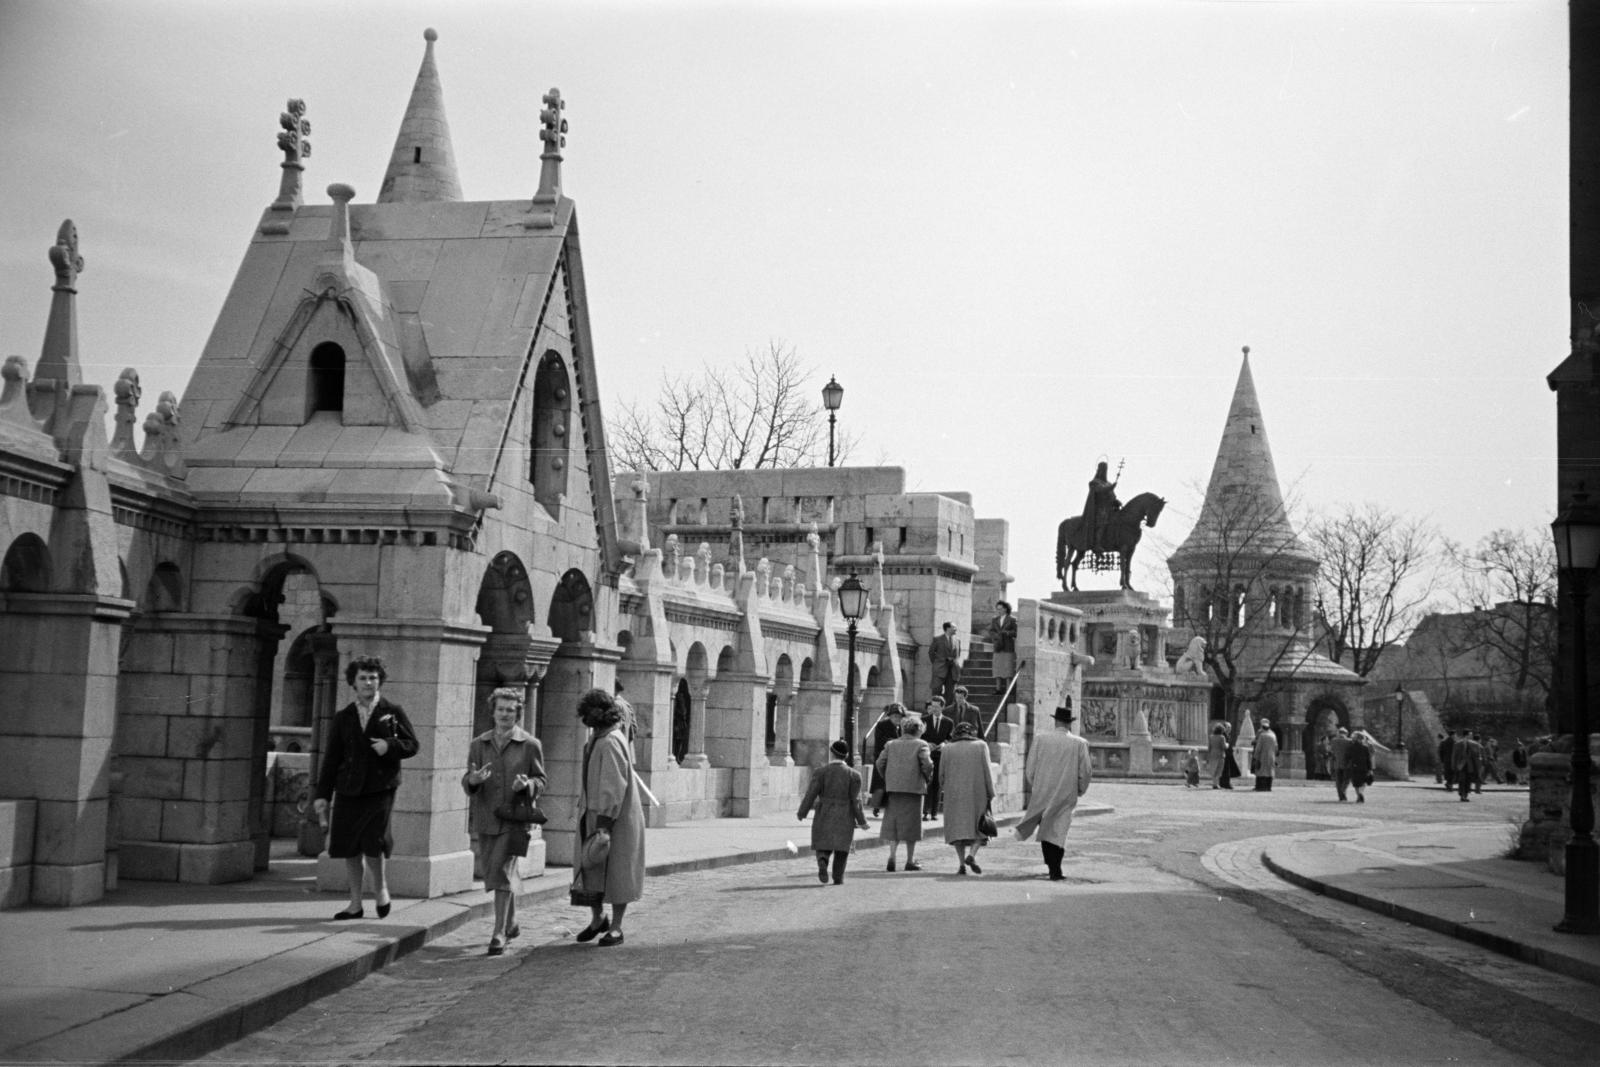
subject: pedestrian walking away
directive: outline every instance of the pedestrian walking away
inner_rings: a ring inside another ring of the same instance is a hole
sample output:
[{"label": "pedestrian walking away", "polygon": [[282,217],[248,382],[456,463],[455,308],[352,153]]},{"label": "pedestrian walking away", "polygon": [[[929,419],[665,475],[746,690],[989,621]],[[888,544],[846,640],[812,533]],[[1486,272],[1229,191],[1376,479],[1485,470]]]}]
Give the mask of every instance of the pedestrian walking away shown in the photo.
[{"label": "pedestrian walking away", "polygon": [[940,778],[944,794],[945,840],[955,848],[958,861],[957,875],[965,875],[969,869],[980,875],[983,871],[977,860],[977,850],[989,839],[979,829],[980,818],[989,811],[994,794],[993,774],[987,744],[979,739],[977,727],[963,723],[956,727],[953,740],[947,745]]},{"label": "pedestrian walking away", "polygon": [[1348,728],[1340,726],[1329,744],[1330,756],[1337,797],[1340,802],[1346,801],[1350,780],[1348,762],[1351,742]]},{"label": "pedestrian walking away", "polygon": [[1226,775],[1227,745],[1227,728],[1225,723],[1219,722],[1212,726],[1208,739],[1207,767],[1211,780],[1211,789],[1223,788],[1223,779]]},{"label": "pedestrian walking away", "polygon": [[[401,775],[400,762],[417,754],[420,746],[410,722],[402,708],[379,695],[388,674],[381,660],[371,656],[355,657],[346,667],[346,680],[355,692],[355,700],[336,713],[329,724],[313,808],[320,822],[328,828],[328,856],[346,860],[350,905],[333,916],[336,921],[363,917],[363,860],[374,889],[377,917],[388,917],[392,902],[386,881],[386,860],[392,853],[391,814]],[[330,825],[328,814],[330,800],[334,800]]]},{"label": "pedestrian walking away", "polygon": [[860,772],[844,762],[850,751],[846,741],[836,740],[830,746],[831,760],[812,775],[798,810],[798,818],[803,822],[815,808],[811,829],[811,846],[816,856],[819,882],[827,885],[830,875],[833,885],[842,884],[853,842],[854,829],[869,829],[861,800],[862,778]]},{"label": "pedestrian walking away", "polygon": [[1354,786],[1357,803],[1365,803],[1364,789],[1372,782],[1373,754],[1364,731],[1359,731],[1354,735],[1349,737],[1345,756],[1347,781]]},{"label": "pedestrian walking away", "polygon": [[[593,733],[583,752],[580,799],[579,847],[576,853],[573,904],[591,908],[591,922],[575,939],[584,943],[598,938],[603,947],[624,943],[623,920],[628,905],[642,897],[645,871],[644,819],[631,746],[626,739],[624,716],[611,694],[598,688],[589,690],[579,701],[577,715]],[[611,915],[604,915],[604,904],[611,904]]]},{"label": "pedestrian walking away", "polygon": [[516,860],[529,852],[531,828],[538,820],[535,803],[546,784],[541,743],[520,726],[524,702],[521,689],[513,687],[496,688],[488,697],[494,727],[473,739],[469,748],[467,770],[461,780],[469,799],[469,831],[486,889],[494,893],[494,925],[488,947],[488,955],[502,955],[508,942],[520,934],[515,915],[516,898],[522,889]]},{"label": "pedestrian walking away", "polygon": [[880,833],[882,839],[888,843],[889,853],[886,870],[895,872],[898,845],[906,844],[906,871],[918,871],[922,869],[915,861],[916,844],[922,838],[921,815],[923,800],[932,771],[930,747],[921,739],[922,723],[918,717],[906,717],[900,738],[888,743],[877,759],[876,767],[884,782],[885,812]]},{"label": "pedestrian walking away", "polygon": [[1452,764],[1455,783],[1460,801],[1467,802],[1481,772],[1482,748],[1464,729],[1455,732],[1452,750]]},{"label": "pedestrian walking away", "polygon": [[1028,807],[1016,830],[1018,840],[1026,840],[1037,830],[1049,880],[1060,881],[1065,877],[1062,867],[1066,839],[1078,800],[1089,788],[1092,773],[1088,743],[1070,731],[1074,713],[1069,702],[1055,710],[1053,731],[1037,735],[1028,754],[1025,770],[1029,801]]},{"label": "pedestrian walking away", "polygon": [[1252,769],[1256,776],[1254,790],[1258,792],[1271,792],[1277,764],[1279,748],[1277,738],[1271,727],[1270,719],[1262,718],[1260,723],[1251,759]]}]

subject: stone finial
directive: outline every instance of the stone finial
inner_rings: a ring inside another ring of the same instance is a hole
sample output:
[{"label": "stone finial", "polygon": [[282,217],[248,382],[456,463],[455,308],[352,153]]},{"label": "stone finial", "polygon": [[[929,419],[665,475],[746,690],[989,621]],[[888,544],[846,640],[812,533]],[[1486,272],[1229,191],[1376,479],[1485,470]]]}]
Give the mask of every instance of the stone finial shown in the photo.
[{"label": "stone finial", "polygon": [[138,372],[130,367],[123,370],[114,385],[113,391],[116,405],[115,428],[110,447],[112,453],[127,456],[137,456],[137,450],[134,438],[134,428],[136,421],[136,410],[142,395]]},{"label": "stone finial", "polygon": [[878,540],[872,543],[870,554],[874,562],[875,571],[876,603],[881,609],[886,603],[885,571],[884,567],[885,555],[882,541]]},{"label": "stone finial", "polygon": [[782,584],[781,598],[787,603],[796,593],[798,587],[796,566],[789,564],[784,567],[781,578]]},{"label": "stone finial", "polygon": [[568,124],[563,115],[566,104],[562,99],[558,88],[553,87],[541,97],[545,107],[540,111],[541,128],[539,137],[544,146],[541,156],[541,169],[538,189],[533,199],[535,204],[553,204],[561,197],[561,149],[565,146]]},{"label": "stone finial", "polygon": [[76,278],[85,269],[85,260],[79,252],[77,230],[71,219],[63,220],[54,243],[48,251],[49,258],[55,270],[56,281],[53,290],[76,293]]},{"label": "stone finial", "polygon": [[350,238],[349,205],[356,195],[352,186],[344,183],[332,183],[327,188],[327,193],[334,203],[329,236],[329,241],[342,245],[347,244]]},{"label": "stone finial", "polygon": [[140,458],[147,467],[160,473],[176,476],[186,474],[179,425],[178,399],[172,391],[162,391],[155,410],[144,420],[145,444]]},{"label": "stone finial", "polygon": [[629,520],[630,526],[626,539],[632,543],[636,552],[641,553],[648,551],[651,547],[649,532],[648,509],[649,481],[645,473],[638,470],[630,484],[630,489],[633,495],[632,512]]},{"label": "stone finial", "polygon": [[669,578],[676,580],[679,576],[680,570],[681,548],[679,537],[676,533],[672,533],[667,536],[664,546],[667,559],[667,567],[666,572]]},{"label": "stone finial", "polygon": [[772,573],[772,563],[767,557],[762,557],[758,562],[755,569],[756,576],[756,591],[758,596],[765,597],[769,595]]},{"label": "stone finial", "polygon": [[30,411],[27,392],[28,376],[28,364],[22,356],[13,355],[6,358],[0,370],[0,422],[32,432],[42,432],[43,427]]},{"label": "stone finial", "polygon": [[712,552],[708,542],[701,542],[697,548],[695,557],[697,562],[696,573],[697,577],[702,583],[709,578],[711,564]]},{"label": "stone finial", "polygon": [[285,158],[281,165],[282,172],[278,197],[271,206],[273,211],[290,211],[302,205],[301,175],[304,169],[303,161],[310,157],[312,145],[308,139],[312,127],[304,116],[307,109],[303,99],[294,98],[287,101],[286,110],[280,114],[277,143]]}]

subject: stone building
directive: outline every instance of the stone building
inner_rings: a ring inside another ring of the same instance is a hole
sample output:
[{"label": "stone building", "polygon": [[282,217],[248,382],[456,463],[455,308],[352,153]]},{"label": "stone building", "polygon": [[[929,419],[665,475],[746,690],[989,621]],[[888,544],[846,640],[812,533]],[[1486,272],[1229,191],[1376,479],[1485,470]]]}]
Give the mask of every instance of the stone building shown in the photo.
[{"label": "stone building", "polygon": [[[82,379],[74,312],[85,261],[70,221],[48,252],[55,273],[46,338],[38,364],[8,358],[0,398],[0,790],[0,906],[92,902],[123,877],[197,883],[245,880],[271,863],[274,816],[267,769],[297,745],[312,765],[329,715],[347,701],[342,668],[358,653],[385,659],[388,696],[407,709],[422,742],[396,798],[391,886],[398,895],[431,896],[468,889],[474,878],[460,779],[470,738],[487,727],[483,701],[494,686],[520,685],[549,770],[546,825],[524,868],[570,861],[583,733],[571,710],[584,689],[620,686],[636,713],[638,774],[656,799],[651,823],[793,807],[826,743],[841,734],[849,642],[832,585],[853,570],[873,584],[872,609],[857,626],[857,697],[865,714],[917,687],[918,652],[934,619],[971,620],[974,579],[989,597],[1004,589],[1004,522],[974,520],[969,499],[904,492],[899,472],[782,471],[768,490],[674,488],[610,470],[575,203],[561,189],[565,105],[555,89],[543,97],[541,171],[523,199],[468,201],[456,168],[431,31],[385,175],[373,203],[336,181],[321,204],[304,196],[309,124],[300,100],[281,114],[279,195],[263,212],[182,399],[164,393],[140,425],[141,385],[132,367],[107,391]],[[1046,701],[1075,684],[1065,615],[1022,602],[1025,641],[1038,634]],[[1021,802],[1022,708],[1004,715],[991,739],[1007,803]],[[319,885],[338,889],[345,865],[322,858]],[[729,511],[738,494],[752,516]]]},{"label": "stone building", "polygon": [[1204,664],[1213,683],[1212,718],[1226,719],[1237,730],[1248,716],[1252,729],[1262,716],[1271,719],[1288,771],[1303,770],[1316,737],[1337,725],[1360,726],[1362,677],[1317,652],[1311,627],[1318,561],[1295,532],[1284,504],[1246,349],[1200,514],[1192,531],[1167,560],[1173,583],[1174,641],[1180,648],[1196,636],[1205,640]]}]

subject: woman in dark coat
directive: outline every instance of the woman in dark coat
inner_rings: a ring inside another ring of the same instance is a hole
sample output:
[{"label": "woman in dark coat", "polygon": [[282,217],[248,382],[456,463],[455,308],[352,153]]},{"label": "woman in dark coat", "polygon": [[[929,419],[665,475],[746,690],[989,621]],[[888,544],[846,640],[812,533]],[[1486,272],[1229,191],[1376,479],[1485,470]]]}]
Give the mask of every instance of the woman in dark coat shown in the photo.
[{"label": "woman in dark coat", "polygon": [[995,602],[996,614],[988,625],[987,637],[994,644],[992,671],[995,678],[995,692],[1004,692],[1015,669],[1015,644],[1018,630],[1016,618],[1008,601],[1002,599]]},{"label": "woman in dark coat", "polygon": [[859,771],[845,763],[850,748],[842,739],[830,745],[831,761],[812,775],[798,811],[798,817],[802,822],[815,806],[816,812],[811,829],[811,846],[817,858],[819,882],[827,884],[831,856],[832,884],[842,884],[855,829],[869,829],[861,800],[862,778]]},{"label": "woman in dark coat", "polygon": [[346,667],[347,682],[355,691],[356,699],[335,714],[330,722],[313,805],[320,821],[327,826],[329,801],[336,796],[328,839],[329,857],[346,859],[350,906],[332,916],[336,921],[360,918],[363,914],[363,857],[374,887],[377,917],[387,917],[391,906],[384,863],[394,847],[389,822],[400,779],[400,762],[415,755],[420,748],[412,726],[401,707],[378,695],[387,673],[380,658],[356,657]]},{"label": "woman in dark coat", "polygon": [[531,824],[506,820],[498,813],[523,793],[535,801],[546,784],[541,743],[520,726],[524,701],[520,690],[511,686],[494,689],[489,698],[494,727],[473,739],[462,784],[469,797],[469,829],[482,871],[485,888],[494,893],[494,926],[488,948],[488,955],[502,955],[507,942],[520,933],[515,918],[515,901],[520,888],[516,859],[527,854]]}]

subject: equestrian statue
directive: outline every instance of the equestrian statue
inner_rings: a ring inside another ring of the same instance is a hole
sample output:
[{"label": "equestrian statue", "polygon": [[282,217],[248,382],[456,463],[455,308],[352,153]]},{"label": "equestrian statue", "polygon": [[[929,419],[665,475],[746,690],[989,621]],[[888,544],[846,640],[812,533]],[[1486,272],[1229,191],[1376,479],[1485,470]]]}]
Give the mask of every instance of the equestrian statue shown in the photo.
[{"label": "equestrian statue", "polygon": [[1091,482],[1083,514],[1066,519],[1059,525],[1056,556],[1056,569],[1064,590],[1077,591],[1076,575],[1080,563],[1087,557],[1091,569],[1098,571],[1120,566],[1120,588],[1132,591],[1130,570],[1132,555],[1141,537],[1141,526],[1154,527],[1166,501],[1153,493],[1140,493],[1124,505],[1116,497],[1115,489],[1120,479],[1121,463],[1116,481],[1108,477],[1106,461],[1101,461]]}]

